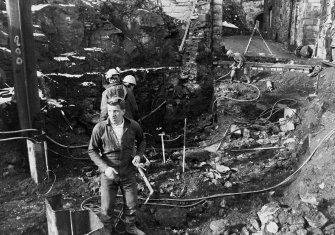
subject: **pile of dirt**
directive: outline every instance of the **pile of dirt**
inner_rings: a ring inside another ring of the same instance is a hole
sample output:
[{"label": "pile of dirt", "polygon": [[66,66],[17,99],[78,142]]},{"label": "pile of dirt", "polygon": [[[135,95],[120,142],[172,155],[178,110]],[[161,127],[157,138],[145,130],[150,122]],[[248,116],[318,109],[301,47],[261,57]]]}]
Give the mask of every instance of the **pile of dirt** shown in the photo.
[{"label": "pile of dirt", "polygon": [[[310,162],[303,168],[297,178],[286,191],[286,197],[287,201],[291,206],[295,206],[297,201],[301,200],[307,197],[312,199],[318,202],[318,206],[325,214],[329,219],[334,220],[335,218],[334,210],[335,206],[335,193],[334,188],[335,176],[333,166],[335,162],[334,155],[334,136],[332,135],[319,146],[319,145],[326,135],[332,132],[335,127],[335,111],[334,98],[335,81],[334,68],[329,68],[322,71],[321,74],[326,76],[320,78],[319,83],[318,94],[303,111],[305,111],[302,115],[302,133],[309,134],[310,142],[309,153],[315,152],[312,157]],[[306,160],[308,156],[304,156]]]},{"label": "pile of dirt", "polygon": [[[315,91],[314,84],[317,78],[294,72],[289,72],[282,74],[265,72],[255,75],[254,81],[261,93],[258,101],[245,103],[223,101],[218,108],[224,108],[222,112],[217,112],[219,123],[213,122],[211,113],[189,120],[188,124],[185,172],[183,172],[183,161],[182,138],[176,138],[176,143],[167,144],[165,165],[159,141],[149,147],[145,154],[152,161],[146,172],[154,191],[148,204],[143,204],[150,193],[140,176],[138,180],[138,188],[140,195],[139,226],[149,234],[261,234],[262,230],[278,234],[301,233],[331,233],[335,221],[334,210],[334,176],[332,167],[335,138],[331,137],[325,141],[288,187],[272,187],[282,182],[296,170],[322,140],[335,127],[332,89],[334,89],[333,68],[321,71],[325,76],[320,78],[318,96],[310,97]],[[0,208],[7,216],[3,218],[1,229],[7,234],[13,234],[10,229],[19,228],[22,234],[28,234],[32,231],[42,234],[46,229],[45,211],[43,205],[45,196],[61,193],[65,199],[64,209],[79,210],[84,199],[94,197],[93,206],[99,206],[99,173],[92,163],[83,159],[74,159],[72,156],[85,154],[80,148],[69,155],[66,149],[62,150],[56,146],[51,146],[54,152],[50,154],[50,165],[57,178],[56,182],[45,181],[44,187],[34,185],[27,172],[18,172],[16,166],[9,168],[10,162],[1,161],[2,186],[5,190],[0,193],[0,200],[5,205]],[[241,85],[233,83],[233,87],[243,90],[241,92],[232,94],[234,98],[252,98],[254,93]],[[279,122],[279,118],[284,118],[285,109],[295,111],[293,117],[283,123],[292,122],[294,129],[282,129],[283,122]],[[275,89],[271,93],[267,88],[266,84],[268,80],[273,82]],[[170,133],[169,140],[182,133]],[[51,192],[45,195],[51,185]],[[60,142],[64,136],[56,139]]]}]

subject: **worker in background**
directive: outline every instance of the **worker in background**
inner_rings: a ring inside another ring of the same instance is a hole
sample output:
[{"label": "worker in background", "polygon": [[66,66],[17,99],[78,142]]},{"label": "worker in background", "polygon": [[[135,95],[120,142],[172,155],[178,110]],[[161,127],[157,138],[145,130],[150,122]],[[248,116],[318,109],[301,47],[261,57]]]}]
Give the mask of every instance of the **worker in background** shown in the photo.
[{"label": "worker in background", "polygon": [[[93,129],[88,149],[88,153],[93,162],[97,165],[101,173],[101,210],[104,226],[112,232],[113,227],[114,211],[116,203],[116,197],[119,187],[123,195],[124,207],[125,229],[128,234],[144,235],[145,233],[137,228],[135,224],[137,204],[137,196],[136,169],[139,165],[145,149],[145,140],[143,132],[141,128],[137,122],[124,116],[125,112],[125,102],[121,97],[114,96],[107,100],[108,119],[97,124]],[[133,154],[135,144],[137,148],[135,154]]]},{"label": "worker in background", "polygon": [[126,88],[128,96],[126,100],[126,106],[129,106],[130,112],[134,115],[132,115],[134,120],[139,120],[139,113],[137,104],[134,93],[134,89],[137,83],[136,82],[136,78],[132,75],[126,75],[123,80],[123,83]]},{"label": "worker in background", "polygon": [[106,72],[106,80],[108,84],[106,87],[106,89],[102,94],[100,109],[101,109],[100,116],[100,121],[106,120],[108,116],[107,109],[107,100],[113,96],[115,95],[124,99],[126,103],[126,111],[125,116],[131,119],[138,120],[138,108],[133,92],[126,88],[122,82],[121,79],[120,75],[120,71],[119,71],[115,69],[111,69]]},{"label": "worker in background", "polygon": [[246,60],[244,56],[241,53],[237,52],[234,53],[232,50],[228,50],[226,54],[229,58],[233,58],[234,62],[233,63],[230,67],[232,69],[230,75],[232,83],[235,78],[235,80],[239,80],[243,75],[246,77],[247,81],[247,83],[251,83],[251,79],[250,78],[248,69],[246,66]]},{"label": "worker in background", "polygon": [[136,79],[135,77],[131,75],[126,75],[128,76],[125,76],[123,80],[123,84],[128,88],[133,91],[133,90],[136,85]]}]

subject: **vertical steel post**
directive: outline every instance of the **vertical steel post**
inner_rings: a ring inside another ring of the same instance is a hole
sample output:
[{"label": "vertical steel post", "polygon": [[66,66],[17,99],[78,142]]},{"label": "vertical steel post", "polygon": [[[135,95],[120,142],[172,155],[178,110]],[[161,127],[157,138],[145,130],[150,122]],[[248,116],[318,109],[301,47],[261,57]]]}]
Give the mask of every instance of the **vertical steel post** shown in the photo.
[{"label": "vertical steel post", "polygon": [[31,0],[6,0],[6,6],[8,14],[9,24],[10,45],[12,56],[12,62],[14,82],[15,93],[19,118],[21,129],[25,129],[32,128],[33,116],[40,112],[40,104],[38,92],[38,84],[36,70],[36,64],[34,52],[34,43],[31,14]]}]

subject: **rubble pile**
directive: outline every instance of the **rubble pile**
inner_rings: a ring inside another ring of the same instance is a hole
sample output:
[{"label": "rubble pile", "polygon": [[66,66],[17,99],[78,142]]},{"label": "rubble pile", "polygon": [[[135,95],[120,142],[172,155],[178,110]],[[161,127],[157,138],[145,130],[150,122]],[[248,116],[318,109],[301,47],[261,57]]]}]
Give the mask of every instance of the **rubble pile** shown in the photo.
[{"label": "rubble pile", "polygon": [[271,234],[283,235],[304,234],[334,234],[335,224],[329,224],[326,216],[313,205],[307,203],[301,202],[296,210],[284,205],[281,205],[276,202],[271,202],[266,204],[257,212],[257,216],[255,215],[250,218],[247,224],[240,229],[230,229],[231,223],[225,219],[215,220],[210,223],[211,235],[226,234],[258,235]]}]

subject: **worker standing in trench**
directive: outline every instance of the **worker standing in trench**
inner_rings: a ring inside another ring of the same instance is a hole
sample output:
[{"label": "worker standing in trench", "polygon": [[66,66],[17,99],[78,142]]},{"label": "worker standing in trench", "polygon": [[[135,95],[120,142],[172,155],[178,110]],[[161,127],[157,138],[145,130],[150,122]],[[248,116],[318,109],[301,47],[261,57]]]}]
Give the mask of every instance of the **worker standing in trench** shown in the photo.
[{"label": "worker standing in trench", "polygon": [[246,66],[246,60],[244,56],[241,53],[237,52],[234,53],[232,50],[228,50],[226,54],[228,57],[229,58],[233,58],[234,61],[232,65],[230,66],[231,70],[230,76],[231,78],[231,82],[233,82],[235,80],[239,80],[243,75],[246,77],[248,85],[250,82],[251,84],[251,80],[250,78],[248,69]]},{"label": "worker standing in trench", "polygon": [[[145,233],[135,226],[137,198],[136,168],[140,163],[141,157],[143,156],[145,148],[145,139],[142,129],[136,121],[129,119],[125,116],[125,102],[121,97],[114,96],[107,100],[107,110],[108,116],[107,120],[97,123],[92,132],[91,139],[89,144],[88,153],[93,162],[96,164],[101,172],[101,212],[103,216],[101,219],[107,229],[113,232],[114,210],[116,202],[116,197],[119,186],[123,195],[126,232],[130,234],[144,235]],[[134,150],[135,142],[137,147],[134,154]]]},{"label": "worker standing in trench", "polygon": [[100,116],[100,121],[102,121],[106,120],[108,116],[107,109],[107,100],[113,96],[115,95],[124,99],[126,103],[126,111],[125,116],[131,119],[138,120],[139,116],[138,106],[137,105],[135,97],[133,93],[133,90],[128,88],[121,82],[120,73],[118,70],[114,69],[109,69],[106,73],[106,79],[108,84],[106,87],[106,89],[102,94],[100,109],[101,109]]}]

